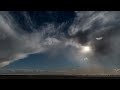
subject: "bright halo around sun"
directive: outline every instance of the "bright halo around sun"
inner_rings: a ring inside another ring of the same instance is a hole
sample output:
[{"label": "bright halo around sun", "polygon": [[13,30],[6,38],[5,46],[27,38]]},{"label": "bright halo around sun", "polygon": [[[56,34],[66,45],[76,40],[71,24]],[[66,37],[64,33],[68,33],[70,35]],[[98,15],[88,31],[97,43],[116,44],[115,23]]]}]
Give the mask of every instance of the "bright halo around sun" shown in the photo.
[{"label": "bright halo around sun", "polygon": [[81,48],[81,52],[84,53],[90,53],[91,51],[91,47],[89,46],[82,46]]}]

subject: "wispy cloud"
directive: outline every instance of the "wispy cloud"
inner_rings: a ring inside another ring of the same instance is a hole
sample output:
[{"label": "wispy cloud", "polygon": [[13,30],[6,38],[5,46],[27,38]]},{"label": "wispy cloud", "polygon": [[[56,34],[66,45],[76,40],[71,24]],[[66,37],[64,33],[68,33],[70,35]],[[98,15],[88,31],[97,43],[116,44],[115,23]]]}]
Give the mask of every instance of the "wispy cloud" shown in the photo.
[{"label": "wispy cloud", "polygon": [[[70,36],[74,36],[73,38],[78,40],[82,38],[80,37],[84,35],[85,35],[82,39],[84,39],[84,37],[88,40],[86,40],[86,46],[88,42],[92,44],[89,44],[92,46],[94,54],[91,57],[87,56],[89,60],[87,66],[92,66],[94,65],[103,67],[108,68],[115,68],[119,67],[120,62],[119,61],[119,55],[120,53],[119,48],[120,42],[119,38],[120,30],[119,31],[120,25],[120,12],[118,11],[86,11],[76,11],[76,17],[73,23],[70,27],[69,30],[69,34]],[[103,38],[102,40],[97,40],[95,39],[100,37],[104,37]],[[79,62],[82,55],[81,56],[81,53],[77,59]],[[76,57],[77,54],[75,52],[74,56]],[[84,63],[80,64],[83,65],[83,64]],[[78,42],[81,43],[83,42]],[[78,34],[79,33],[81,34]]]},{"label": "wispy cloud", "polygon": [[26,57],[30,54],[38,53],[43,52],[49,49],[54,46],[58,45],[60,43],[60,39],[59,41],[54,34],[56,31],[57,33],[57,31],[53,24],[48,24],[45,26],[40,27],[41,30],[35,31],[32,33],[27,33],[19,27],[12,16],[7,12],[1,12],[0,15],[0,36],[1,34],[0,39],[0,67],[2,67],[9,64],[10,63],[16,60],[22,59]]},{"label": "wispy cloud", "polygon": [[[48,51],[54,48],[54,50],[60,50],[57,48],[64,48],[70,46],[71,46],[70,50],[71,51],[66,53],[66,57],[67,56],[69,60],[79,63],[81,67],[89,67],[93,68],[96,67],[100,68],[106,67],[107,68],[117,67],[120,65],[119,58],[120,51],[119,50],[120,41],[119,39],[120,29],[119,31],[120,25],[120,12],[114,11],[76,11],[76,16],[72,24],[67,31],[70,37],[66,37],[63,32],[59,30],[66,24],[63,23],[57,27],[52,23],[47,23],[44,25],[40,26],[37,30],[33,27],[32,28],[33,23],[30,17],[27,13],[24,13],[25,19],[27,23],[33,31],[32,33],[28,33],[23,30],[15,20],[9,13],[10,12],[0,12],[0,67],[4,67],[12,62],[25,58],[31,54],[40,53]],[[83,39],[83,41],[85,36],[86,40],[86,45],[91,45],[93,54],[91,55],[84,55],[80,52],[78,51],[82,50],[79,48],[82,46],[82,42],[78,42],[79,39]],[[100,37],[103,39],[99,40],[95,39]],[[84,37],[82,37],[79,35],[83,35]],[[84,58],[88,58],[89,59],[84,59]]]}]

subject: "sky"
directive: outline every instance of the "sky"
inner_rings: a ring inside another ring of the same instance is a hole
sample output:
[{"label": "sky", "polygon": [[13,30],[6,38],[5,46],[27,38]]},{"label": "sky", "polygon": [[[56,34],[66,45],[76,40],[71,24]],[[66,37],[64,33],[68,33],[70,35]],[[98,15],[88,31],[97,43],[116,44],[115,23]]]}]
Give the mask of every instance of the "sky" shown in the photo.
[{"label": "sky", "polygon": [[94,67],[95,72],[96,71],[101,70],[108,70],[119,69],[120,67],[120,60],[119,62],[120,54],[120,39],[119,41],[120,35],[120,12],[118,11],[0,11],[0,68],[3,69],[28,69],[51,70],[59,70],[74,69],[78,70],[85,69],[92,71]]}]

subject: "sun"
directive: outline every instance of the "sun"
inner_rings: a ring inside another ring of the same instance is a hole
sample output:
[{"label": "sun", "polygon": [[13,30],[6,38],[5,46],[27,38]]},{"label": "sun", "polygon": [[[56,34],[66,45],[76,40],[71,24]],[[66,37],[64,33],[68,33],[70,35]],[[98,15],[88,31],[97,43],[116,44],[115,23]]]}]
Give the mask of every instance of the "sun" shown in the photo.
[{"label": "sun", "polygon": [[91,47],[89,46],[82,46],[82,50],[81,48],[82,53],[87,53],[91,52]]}]

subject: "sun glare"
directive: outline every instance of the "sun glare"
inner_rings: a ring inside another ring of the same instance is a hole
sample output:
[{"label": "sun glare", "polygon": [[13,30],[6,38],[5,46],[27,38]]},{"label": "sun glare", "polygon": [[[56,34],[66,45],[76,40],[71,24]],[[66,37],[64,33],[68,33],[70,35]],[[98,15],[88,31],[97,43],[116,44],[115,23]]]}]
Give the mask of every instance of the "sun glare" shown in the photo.
[{"label": "sun glare", "polygon": [[82,53],[87,53],[91,52],[91,47],[89,46],[82,46],[82,51],[81,49]]}]

